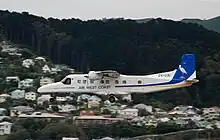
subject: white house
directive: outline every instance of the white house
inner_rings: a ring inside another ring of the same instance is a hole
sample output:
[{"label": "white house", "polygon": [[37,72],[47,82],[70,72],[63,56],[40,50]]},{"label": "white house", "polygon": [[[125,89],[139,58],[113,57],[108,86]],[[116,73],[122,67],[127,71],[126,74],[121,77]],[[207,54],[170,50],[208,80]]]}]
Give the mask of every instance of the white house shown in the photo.
[{"label": "white house", "polygon": [[150,119],[144,123],[146,124],[144,125],[148,126],[152,126],[156,127],[158,124],[157,120],[155,119]]},{"label": "white house", "polygon": [[63,137],[62,140],[79,140],[79,138],[66,137]]},{"label": "white house", "polygon": [[6,78],[6,82],[19,82],[20,80],[18,76],[7,76]]},{"label": "white house", "polygon": [[131,108],[127,108],[127,109],[120,110],[119,112],[120,116],[125,117],[137,117],[138,115],[138,109]]},{"label": "white house", "polygon": [[18,83],[18,88],[23,89],[33,87],[34,81],[33,79],[25,79],[21,81]]},{"label": "white house", "polygon": [[42,105],[44,103],[42,102],[48,101],[49,101],[49,100],[51,97],[49,94],[47,95],[43,95],[37,98],[37,103],[38,105]]},{"label": "white house", "polygon": [[46,59],[43,57],[39,57],[41,56],[35,58],[36,61],[41,61],[46,62]]},{"label": "white house", "polygon": [[169,115],[173,115],[186,116],[191,116],[196,115],[199,110],[199,109],[196,108],[191,106],[187,106],[179,105],[181,106],[176,106],[172,111],[168,112]]},{"label": "white house", "polygon": [[64,102],[69,100],[73,100],[73,98],[69,96],[56,96],[56,101]]},{"label": "white house", "polygon": [[[76,109],[76,107],[72,105],[66,104],[68,105],[58,105],[59,111],[57,112],[67,113],[73,111],[77,110]],[[51,106],[53,105],[49,105],[49,110],[52,110]]]},{"label": "white house", "polygon": [[203,114],[207,115],[205,114],[211,114],[220,113],[220,107],[211,107],[209,108],[203,108]]},{"label": "white house", "polygon": [[40,86],[41,86],[53,83],[54,81],[54,79],[48,77],[44,77],[43,79],[43,76],[40,80]]},{"label": "white house", "polygon": [[152,113],[153,111],[153,107],[152,106],[148,106],[144,104],[138,104],[132,107],[138,109],[143,109],[147,111],[148,112]]},{"label": "white house", "polygon": [[2,51],[4,53],[9,53],[7,54],[12,55],[15,56],[13,55],[19,56],[23,56],[21,55],[23,54],[19,53],[19,49],[17,48],[13,48],[7,47],[9,48],[3,48]]},{"label": "white house", "polygon": [[48,65],[44,65],[42,68],[43,72],[46,73],[50,73],[51,71],[51,70]]},{"label": "white house", "polygon": [[35,64],[33,60],[31,59],[25,59],[24,61],[23,59],[22,66],[28,68],[29,68],[29,67],[34,65]]},{"label": "white house", "polygon": [[2,103],[6,101],[6,99],[12,97],[10,95],[6,94],[1,94],[0,97],[0,103]]},{"label": "white house", "polygon": [[14,99],[20,99],[25,97],[25,90],[20,90],[18,89],[11,92],[11,98]]},{"label": "white house", "polygon": [[99,101],[88,101],[88,108],[97,107],[99,107],[100,103]]},{"label": "white house", "polygon": [[49,113],[37,112],[31,112],[33,113],[26,114],[22,114],[18,115],[18,118],[65,118],[65,116],[57,115]]},{"label": "white house", "polygon": [[25,93],[25,99],[28,100],[32,100],[32,101],[36,100],[37,94],[38,93],[32,92],[29,92]]},{"label": "white house", "polygon": [[64,102],[67,101],[66,97],[62,96],[56,96],[56,101]]},{"label": "white house", "polygon": [[28,106],[17,106],[10,109],[10,115],[11,117],[16,116],[22,114],[28,113],[32,113],[34,110],[34,109]]},{"label": "white house", "polygon": [[5,122],[1,122],[0,125],[0,135],[7,135],[11,133],[11,131],[12,123],[4,121]]}]

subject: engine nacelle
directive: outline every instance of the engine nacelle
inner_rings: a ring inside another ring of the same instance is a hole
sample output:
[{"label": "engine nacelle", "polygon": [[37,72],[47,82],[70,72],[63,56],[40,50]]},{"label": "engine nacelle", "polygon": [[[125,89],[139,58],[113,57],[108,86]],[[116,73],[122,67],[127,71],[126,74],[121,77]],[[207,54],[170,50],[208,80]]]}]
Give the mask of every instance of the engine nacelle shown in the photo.
[{"label": "engine nacelle", "polygon": [[90,71],[88,74],[89,79],[94,80],[99,80],[103,78],[103,74],[98,74],[94,71]]}]

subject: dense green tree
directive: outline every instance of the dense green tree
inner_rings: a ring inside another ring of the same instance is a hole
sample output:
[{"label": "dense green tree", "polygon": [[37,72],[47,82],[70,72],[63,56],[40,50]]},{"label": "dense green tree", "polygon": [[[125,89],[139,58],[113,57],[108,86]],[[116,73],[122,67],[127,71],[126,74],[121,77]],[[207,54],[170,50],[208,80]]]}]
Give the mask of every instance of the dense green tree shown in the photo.
[{"label": "dense green tree", "polygon": [[[120,19],[96,20],[83,21],[78,19],[62,19],[62,20],[51,18],[47,19],[30,14],[26,12],[20,13],[5,11],[0,11],[0,29],[5,39],[9,40],[15,43],[22,44],[20,47],[33,51],[42,56],[47,56],[55,63],[63,63],[72,67],[77,71],[84,72],[91,70],[113,69],[125,74],[148,74],[175,69],[178,65],[182,54],[187,53],[196,53],[196,67],[200,81],[197,85],[187,88],[167,91],[162,93],[158,92],[154,94],[149,94],[145,96],[140,95],[136,95],[138,102],[155,105],[160,107],[169,108],[181,104],[197,105],[206,106],[217,105],[219,100],[218,94],[219,86],[217,85],[219,72],[219,58],[220,34],[208,30],[197,24],[185,23],[162,19],[152,19],[145,23],[137,23],[137,21]],[[3,77],[8,75],[19,74],[20,77],[28,77],[36,78],[40,76],[33,72],[39,72],[41,68],[31,68],[33,73],[29,73],[27,75],[26,70],[14,67],[13,63],[7,68],[7,73],[0,73]],[[61,74],[55,75],[55,81],[61,80],[67,73]],[[25,57],[34,57],[34,55],[26,50]],[[10,58],[10,60],[16,60],[19,58]]]},{"label": "dense green tree", "polygon": [[30,138],[30,134],[26,129],[23,129],[19,130],[14,133],[10,134],[7,138],[7,140],[24,140]]},{"label": "dense green tree", "polygon": [[52,111],[57,112],[59,111],[59,109],[57,105],[52,105],[51,107]]}]

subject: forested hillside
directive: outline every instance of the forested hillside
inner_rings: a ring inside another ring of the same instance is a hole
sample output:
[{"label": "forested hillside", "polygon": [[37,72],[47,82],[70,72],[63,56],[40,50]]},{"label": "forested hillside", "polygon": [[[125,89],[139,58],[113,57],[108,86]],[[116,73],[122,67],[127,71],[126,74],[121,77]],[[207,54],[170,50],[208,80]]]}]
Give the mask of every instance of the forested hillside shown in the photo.
[{"label": "forested hillside", "polygon": [[0,24],[1,32],[5,38],[14,42],[31,46],[31,50],[43,55],[47,55],[52,59],[54,63],[64,63],[69,65],[79,71],[88,72],[88,70],[93,70],[112,69],[124,74],[146,74],[175,69],[178,65],[182,54],[187,53],[195,53],[197,60],[197,69],[200,81],[197,85],[192,87],[147,95],[134,96],[135,102],[152,103],[159,104],[157,101],[174,104],[188,104],[205,106],[218,105],[220,97],[219,90],[220,92],[220,50],[220,34],[208,30],[196,24],[188,24],[181,22],[176,22],[169,20],[157,19],[151,20],[146,23],[138,23],[132,20],[113,19],[102,21],[95,20],[87,21],[82,21],[78,19],[65,19],[61,20],[51,18],[47,19],[25,13],[11,13],[7,11],[0,11]]},{"label": "forested hillside", "polygon": [[201,25],[206,28],[210,30],[216,31],[216,32],[220,33],[220,17],[214,17],[216,18],[206,19],[208,20],[194,19],[183,19],[182,22],[189,23],[195,23]]}]

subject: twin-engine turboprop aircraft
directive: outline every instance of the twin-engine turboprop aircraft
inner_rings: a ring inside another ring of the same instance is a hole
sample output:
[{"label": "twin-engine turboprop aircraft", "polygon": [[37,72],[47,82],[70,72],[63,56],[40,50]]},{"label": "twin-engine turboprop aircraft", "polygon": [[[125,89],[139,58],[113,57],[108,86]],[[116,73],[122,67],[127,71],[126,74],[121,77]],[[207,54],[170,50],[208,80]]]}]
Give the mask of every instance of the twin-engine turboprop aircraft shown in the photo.
[{"label": "twin-engine turboprop aircraft", "polygon": [[[61,93],[71,93],[69,92],[76,93],[91,93],[99,95],[105,94],[108,95],[108,100],[112,103],[116,101],[115,95],[120,94],[144,93],[146,93],[161,91],[189,86],[190,86],[194,83],[200,81],[196,79],[195,60],[195,54],[186,54],[182,56],[181,64],[176,69],[171,71],[148,75],[126,75],[120,74],[116,71],[111,70],[101,71],[91,71],[87,74],[73,74],[67,75],[64,79],[59,82],[54,83],[42,86],[38,90],[39,93],[54,93],[52,94]],[[54,96],[50,99],[51,103],[54,100]]]}]

